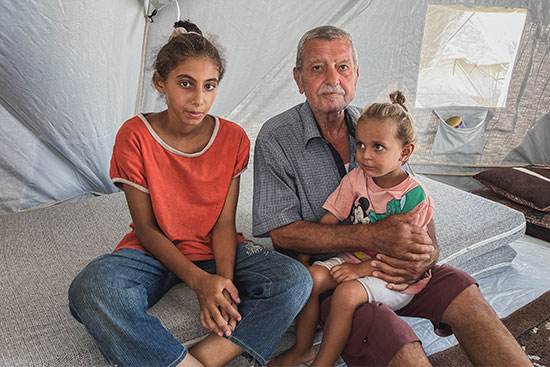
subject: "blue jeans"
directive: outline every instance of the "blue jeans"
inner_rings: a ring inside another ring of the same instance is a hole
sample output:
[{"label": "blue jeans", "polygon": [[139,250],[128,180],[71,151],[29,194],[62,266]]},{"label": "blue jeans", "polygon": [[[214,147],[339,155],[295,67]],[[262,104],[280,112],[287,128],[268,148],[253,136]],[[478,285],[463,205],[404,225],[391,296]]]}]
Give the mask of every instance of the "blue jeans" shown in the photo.
[{"label": "blue jeans", "polygon": [[[73,281],[69,290],[69,303],[71,312],[76,319],[83,324],[94,339],[104,357],[109,363],[126,366],[175,366],[185,358],[187,351],[163,326],[158,319],[148,314],[146,310],[157,302],[173,286],[181,281],[160,262],[142,251],[131,249],[123,249],[101,256],[90,262]],[[243,242],[237,246],[234,273],[234,283],[238,290],[241,302],[238,306],[242,319],[228,339],[243,349],[263,365],[269,357],[293,320],[307,300],[311,291],[312,281],[307,269],[293,259],[250,242]],[[215,273],[215,260],[194,262],[198,266],[210,273]]]}]

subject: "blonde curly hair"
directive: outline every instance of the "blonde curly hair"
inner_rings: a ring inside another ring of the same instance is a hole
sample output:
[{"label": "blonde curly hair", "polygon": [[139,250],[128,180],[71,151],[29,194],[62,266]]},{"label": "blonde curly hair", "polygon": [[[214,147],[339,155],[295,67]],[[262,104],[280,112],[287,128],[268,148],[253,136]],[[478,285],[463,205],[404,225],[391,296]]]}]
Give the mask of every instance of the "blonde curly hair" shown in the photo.
[{"label": "blonde curly hair", "polygon": [[357,123],[366,122],[367,120],[374,119],[381,121],[392,121],[396,124],[397,137],[404,145],[416,142],[417,136],[413,117],[408,111],[405,105],[406,99],[402,91],[398,90],[389,95],[390,97],[391,103],[373,103],[364,109]]}]

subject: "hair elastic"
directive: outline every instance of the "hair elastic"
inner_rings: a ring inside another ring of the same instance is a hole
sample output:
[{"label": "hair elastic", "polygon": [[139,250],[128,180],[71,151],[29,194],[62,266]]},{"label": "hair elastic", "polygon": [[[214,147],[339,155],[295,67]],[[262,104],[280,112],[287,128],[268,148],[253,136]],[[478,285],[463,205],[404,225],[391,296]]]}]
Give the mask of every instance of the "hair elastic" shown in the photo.
[{"label": "hair elastic", "polygon": [[183,27],[176,27],[171,34],[168,41],[170,41],[175,37],[184,34],[196,34],[200,36],[202,36],[201,34],[193,31],[188,31]]}]

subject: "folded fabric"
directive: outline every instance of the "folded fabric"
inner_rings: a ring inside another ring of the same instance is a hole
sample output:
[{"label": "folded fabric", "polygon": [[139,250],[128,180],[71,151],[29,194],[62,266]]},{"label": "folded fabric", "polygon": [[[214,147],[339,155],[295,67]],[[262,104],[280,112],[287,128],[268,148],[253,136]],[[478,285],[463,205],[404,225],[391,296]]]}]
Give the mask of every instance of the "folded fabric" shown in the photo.
[{"label": "folded fabric", "polygon": [[498,194],[503,196],[512,201],[535,209],[541,211],[550,212],[550,165],[531,165],[533,166],[506,168],[497,168],[484,171],[472,176],[478,181]]}]

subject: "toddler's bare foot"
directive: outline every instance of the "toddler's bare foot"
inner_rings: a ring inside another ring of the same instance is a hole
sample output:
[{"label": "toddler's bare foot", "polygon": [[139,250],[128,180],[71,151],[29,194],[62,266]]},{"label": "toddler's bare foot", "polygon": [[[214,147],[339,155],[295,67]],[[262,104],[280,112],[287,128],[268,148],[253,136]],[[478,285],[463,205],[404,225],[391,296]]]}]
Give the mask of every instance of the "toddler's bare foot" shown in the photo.
[{"label": "toddler's bare foot", "polygon": [[304,352],[303,350],[297,350],[296,345],[282,354],[270,360],[267,365],[271,367],[282,367],[295,366],[302,363],[312,362],[315,356],[315,352],[313,346]]}]

